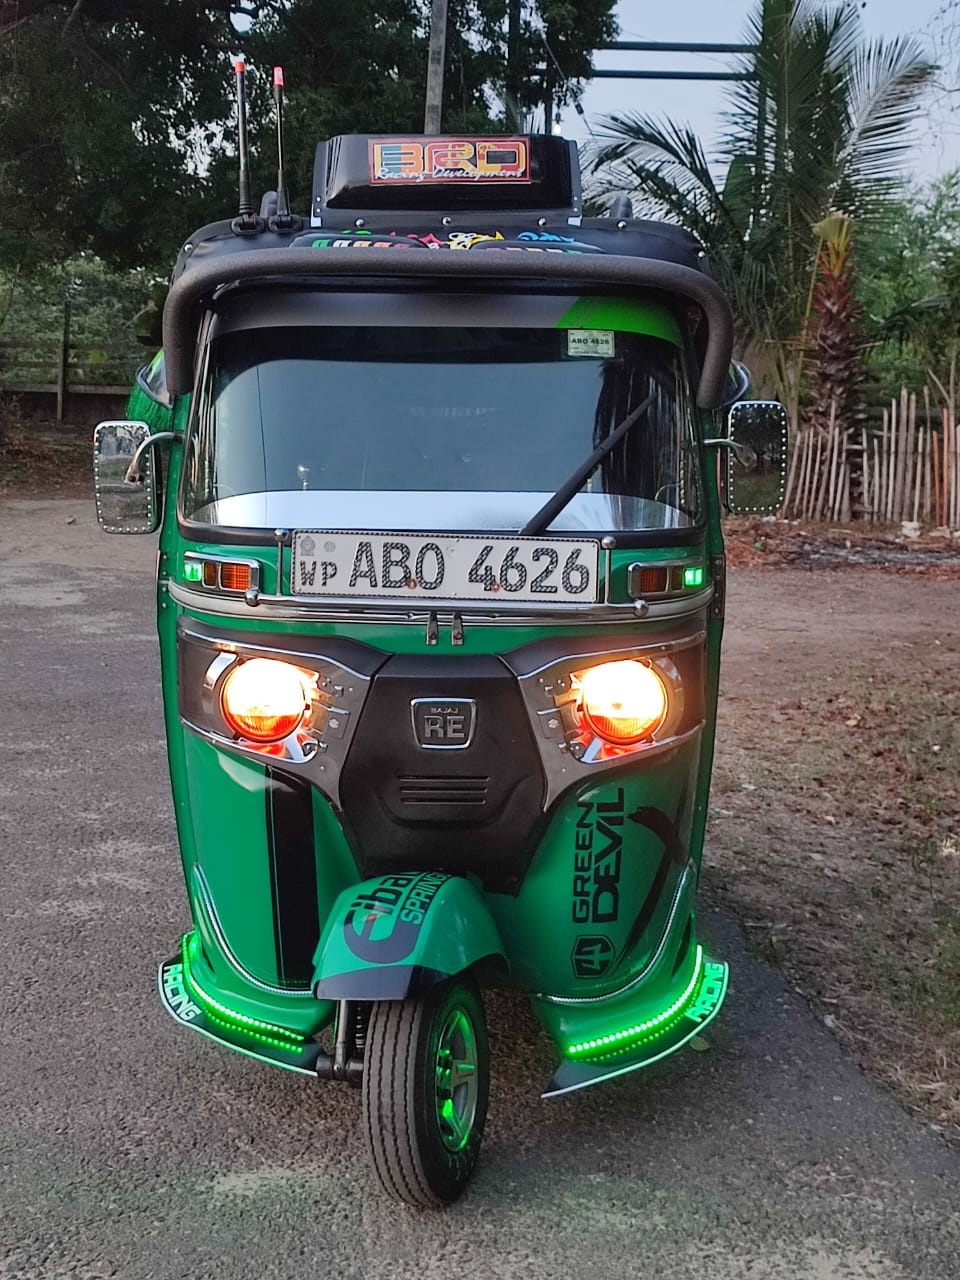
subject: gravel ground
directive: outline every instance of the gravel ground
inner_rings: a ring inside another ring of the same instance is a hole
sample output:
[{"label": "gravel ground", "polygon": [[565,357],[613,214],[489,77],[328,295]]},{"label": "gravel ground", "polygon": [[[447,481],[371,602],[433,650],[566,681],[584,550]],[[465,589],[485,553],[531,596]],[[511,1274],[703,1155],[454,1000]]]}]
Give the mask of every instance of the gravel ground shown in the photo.
[{"label": "gravel ground", "polygon": [[[365,1166],[356,1093],[270,1070],[180,1031],[158,1007],[153,975],[187,921],[165,767],[152,614],[153,540],[99,536],[87,502],[0,501],[0,645],[4,713],[0,717],[0,898],[4,907],[0,1000],[6,1033],[0,1040],[0,1277],[4,1280],[118,1276],[138,1280],[299,1277],[318,1268],[340,1277],[643,1277],[774,1280],[946,1280],[960,1274],[960,1156],[864,1076],[832,1035],[777,973],[747,953],[737,928],[720,912],[707,912],[706,927],[734,973],[728,1005],[709,1033],[713,1048],[548,1104],[537,1096],[551,1069],[550,1049],[521,1002],[501,996],[491,1001],[494,1076],[488,1132],[476,1180],[462,1201],[443,1214],[418,1214],[383,1201]],[[738,630],[737,616],[769,599],[769,576],[740,569],[731,582],[727,680],[748,671],[758,655],[756,629]],[[814,609],[817,575],[805,574],[792,590],[808,589]],[[845,625],[839,596],[832,625]]]}]

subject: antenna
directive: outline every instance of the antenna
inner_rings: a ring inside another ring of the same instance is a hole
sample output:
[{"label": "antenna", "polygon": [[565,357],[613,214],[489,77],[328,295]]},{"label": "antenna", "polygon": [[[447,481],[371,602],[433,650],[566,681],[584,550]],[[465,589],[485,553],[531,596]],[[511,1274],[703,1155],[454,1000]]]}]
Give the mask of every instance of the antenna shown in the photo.
[{"label": "antenna", "polygon": [[278,159],[277,194],[277,222],[282,225],[290,219],[290,208],[284,168],[283,135],[283,96],[284,86],[283,67],[275,66],[273,70],[273,92],[276,110],[277,149]]},{"label": "antenna", "polygon": [[237,122],[239,158],[239,218],[241,222],[252,219],[254,212],[251,194],[249,159],[247,140],[247,118],[245,84],[245,63],[239,59],[234,65],[236,76]]}]

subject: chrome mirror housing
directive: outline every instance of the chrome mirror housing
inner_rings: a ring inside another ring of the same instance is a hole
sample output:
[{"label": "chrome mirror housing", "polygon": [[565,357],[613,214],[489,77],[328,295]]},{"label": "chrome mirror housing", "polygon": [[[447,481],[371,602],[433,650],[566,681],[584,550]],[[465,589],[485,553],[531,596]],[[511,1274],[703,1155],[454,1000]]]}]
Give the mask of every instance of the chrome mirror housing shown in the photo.
[{"label": "chrome mirror housing", "polygon": [[[108,533],[152,533],[158,528],[160,517],[157,478],[152,449],[143,447],[152,435],[145,421],[109,420],[99,423],[94,432],[94,473],[97,518],[101,527]],[[127,478],[135,458],[138,473]]]},{"label": "chrome mirror housing", "polygon": [[787,466],[787,438],[788,418],[785,408],[776,401],[741,401],[731,406],[728,422],[725,480],[726,505],[732,514],[772,514],[778,511],[783,501]]}]

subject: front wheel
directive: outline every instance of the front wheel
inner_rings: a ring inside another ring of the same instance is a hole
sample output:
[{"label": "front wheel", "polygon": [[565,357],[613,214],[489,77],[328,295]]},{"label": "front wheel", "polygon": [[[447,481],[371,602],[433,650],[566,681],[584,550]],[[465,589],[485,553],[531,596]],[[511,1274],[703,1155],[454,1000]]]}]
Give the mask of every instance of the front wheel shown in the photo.
[{"label": "front wheel", "polygon": [[487,1109],[489,1081],[489,1051],[483,1007],[475,981],[460,975],[435,987],[424,996],[400,1002],[379,1002],[372,1006],[364,1058],[362,1097],[365,1134],[374,1169],[384,1190],[395,1199],[417,1207],[439,1207],[457,1198],[469,1180],[478,1156]]}]

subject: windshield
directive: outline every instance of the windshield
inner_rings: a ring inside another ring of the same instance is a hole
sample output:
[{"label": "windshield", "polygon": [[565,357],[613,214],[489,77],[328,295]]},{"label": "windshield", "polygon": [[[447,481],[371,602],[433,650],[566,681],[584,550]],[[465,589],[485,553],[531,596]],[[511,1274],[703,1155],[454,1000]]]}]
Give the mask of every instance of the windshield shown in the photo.
[{"label": "windshield", "polygon": [[610,330],[493,326],[286,325],[221,333],[212,340],[198,410],[189,435],[182,502],[185,516],[200,523],[271,529],[278,527],[377,530],[519,530],[618,424],[649,397],[649,406],[550,525],[551,532],[648,530],[691,526],[701,519],[701,488],[692,414],[682,352],[667,338]]}]

